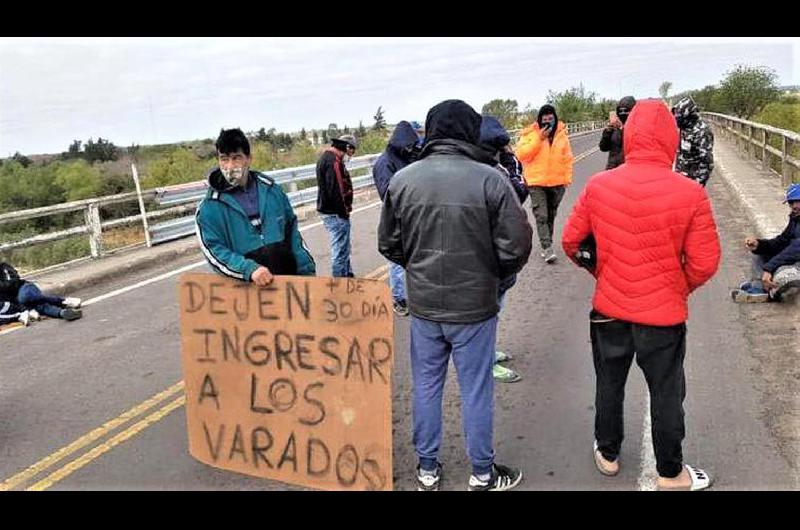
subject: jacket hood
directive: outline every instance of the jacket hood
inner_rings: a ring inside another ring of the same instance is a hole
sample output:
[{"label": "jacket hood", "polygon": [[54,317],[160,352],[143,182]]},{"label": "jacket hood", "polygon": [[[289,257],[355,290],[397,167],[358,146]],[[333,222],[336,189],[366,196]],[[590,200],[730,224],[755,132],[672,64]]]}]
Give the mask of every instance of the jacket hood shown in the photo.
[{"label": "jacket hood", "polygon": [[463,101],[459,100],[446,100],[432,107],[428,113],[425,124],[426,138],[426,143],[437,140],[446,139],[456,140],[472,144],[477,144],[480,136],[481,117],[473,108]]},{"label": "jacket hood", "polygon": [[388,146],[399,153],[408,150],[418,143],[419,137],[410,123],[405,121],[398,122],[394,131],[388,142]]},{"label": "jacket hood", "polygon": [[679,134],[675,120],[667,107],[660,100],[648,99],[637,103],[630,114],[625,126],[625,133],[623,137],[623,149],[626,162],[648,162],[671,167],[676,156],[679,139]]},{"label": "jacket hood", "polygon": [[510,143],[510,137],[508,133],[497,119],[491,116],[483,116],[480,128],[480,133],[479,144],[483,146],[488,146],[498,151]]}]

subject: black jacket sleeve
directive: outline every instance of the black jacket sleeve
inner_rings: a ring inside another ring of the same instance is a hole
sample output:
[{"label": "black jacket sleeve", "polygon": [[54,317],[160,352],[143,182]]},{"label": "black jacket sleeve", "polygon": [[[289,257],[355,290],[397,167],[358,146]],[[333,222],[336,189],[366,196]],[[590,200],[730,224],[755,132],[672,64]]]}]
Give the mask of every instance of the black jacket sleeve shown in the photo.
[{"label": "black jacket sleeve", "polygon": [[380,253],[390,261],[405,267],[407,262],[403,252],[400,221],[397,214],[396,208],[395,197],[391,183],[384,198],[378,230],[378,248]]},{"label": "black jacket sleeve", "polygon": [[612,149],[613,145],[613,136],[616,128],[611,127],[607,127],[603,130],[599,144],[599,150],[602,152],[608,152]]},{"label": "black jacket sleeve", "polygon": [[800,262],[800,239],[794,239],[780,252],[772,257],[764,266],[764,270],[773,273],[779,268],[785,265],[789,265]]},{"label": "black jacket sleeve", "polygon": [[758,245],[756,249],[753,253],[755,254],[767,256],[773,256],[783,251],[791,242],[792,226],[791,220],[784,231],[776,237],[769,239],[758,239]]},{"label": "black jacket sleeve", "polygon": [[502,279],[520,271],[528,261],[532,248],[532,228],[520,203],[515,196],[513,188],[501,179],[488,179],[487,184],[487,203],[489,211],[493,243],[499,268],[499,277]]},{"label": "black jacket sleeve", "polygon": [[318,195],[318,210],[323,213],[340,215],[339,216],[347,219],[349,215],[345,206],[343,194],[340,188],[336,171],[334,167],[336,160],[334,156],[326,152],[320,160],[317,167]]}]

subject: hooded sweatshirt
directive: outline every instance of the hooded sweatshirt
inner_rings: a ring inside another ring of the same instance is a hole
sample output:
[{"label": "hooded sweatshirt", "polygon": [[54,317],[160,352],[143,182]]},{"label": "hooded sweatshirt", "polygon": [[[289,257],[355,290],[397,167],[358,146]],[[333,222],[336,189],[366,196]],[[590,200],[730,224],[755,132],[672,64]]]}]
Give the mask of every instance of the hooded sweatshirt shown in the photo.
[{"label": "hooded sweatshirt", "polygon": [[417,156],[415,148],[418,144],[419,137],[409,122],[401,120],[397,125],[384,152],[377,160],[373,167],[373,179],[381,199],[383,200],[392,177],[395,173],[415,160]]},{"label": "hooded sweatshirt", "polygon": [[624,141],[625,164],[614,169],[601,172],[591,178],[582,192],[564,227],[562,243],[565,254],[574,261],[579,246],[591,233],[596,241],[597,261],[593,274],[597,280],[593,303],[594,309],[608,317],[650,326],[671,326],[685,322],[688,317],[688,295],[709,280],[717,270],[720,258],[719,238],[708,198],[702,186],[671,170],[678,141],[678,131],[673,117],[660,100],[645,100],[637,103],[626,123]]}]

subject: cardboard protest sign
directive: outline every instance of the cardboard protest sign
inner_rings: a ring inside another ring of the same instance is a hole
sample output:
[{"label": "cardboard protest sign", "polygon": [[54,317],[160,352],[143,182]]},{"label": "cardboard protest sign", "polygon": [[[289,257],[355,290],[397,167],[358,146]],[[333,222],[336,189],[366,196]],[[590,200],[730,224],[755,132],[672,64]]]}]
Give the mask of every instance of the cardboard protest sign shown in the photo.
[{"label": "cardboard protest sign", "polygon": [[277,276],[272,284],[263,288],[211,274],[182,274],[179,287],[181,339],[190,455],[211,466],[247,474],[316,488],[334,490],[392,490],[392,468],[391,378],[394,361],[393,320],[389,287],[382,282],[367,279]]}]

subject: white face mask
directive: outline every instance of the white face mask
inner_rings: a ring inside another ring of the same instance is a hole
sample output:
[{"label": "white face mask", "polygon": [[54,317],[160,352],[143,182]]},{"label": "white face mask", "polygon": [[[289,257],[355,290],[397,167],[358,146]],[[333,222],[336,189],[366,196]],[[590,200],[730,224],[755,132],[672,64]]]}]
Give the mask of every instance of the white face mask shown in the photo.
[{"label": "white face mask", "polygon": [[247,173],[248,167],[242,168],[232,168],[227,170],[220,168],[220,170],[223,176],[228,183],[234,186],[238,186],[241,184],[244,177]]}]

